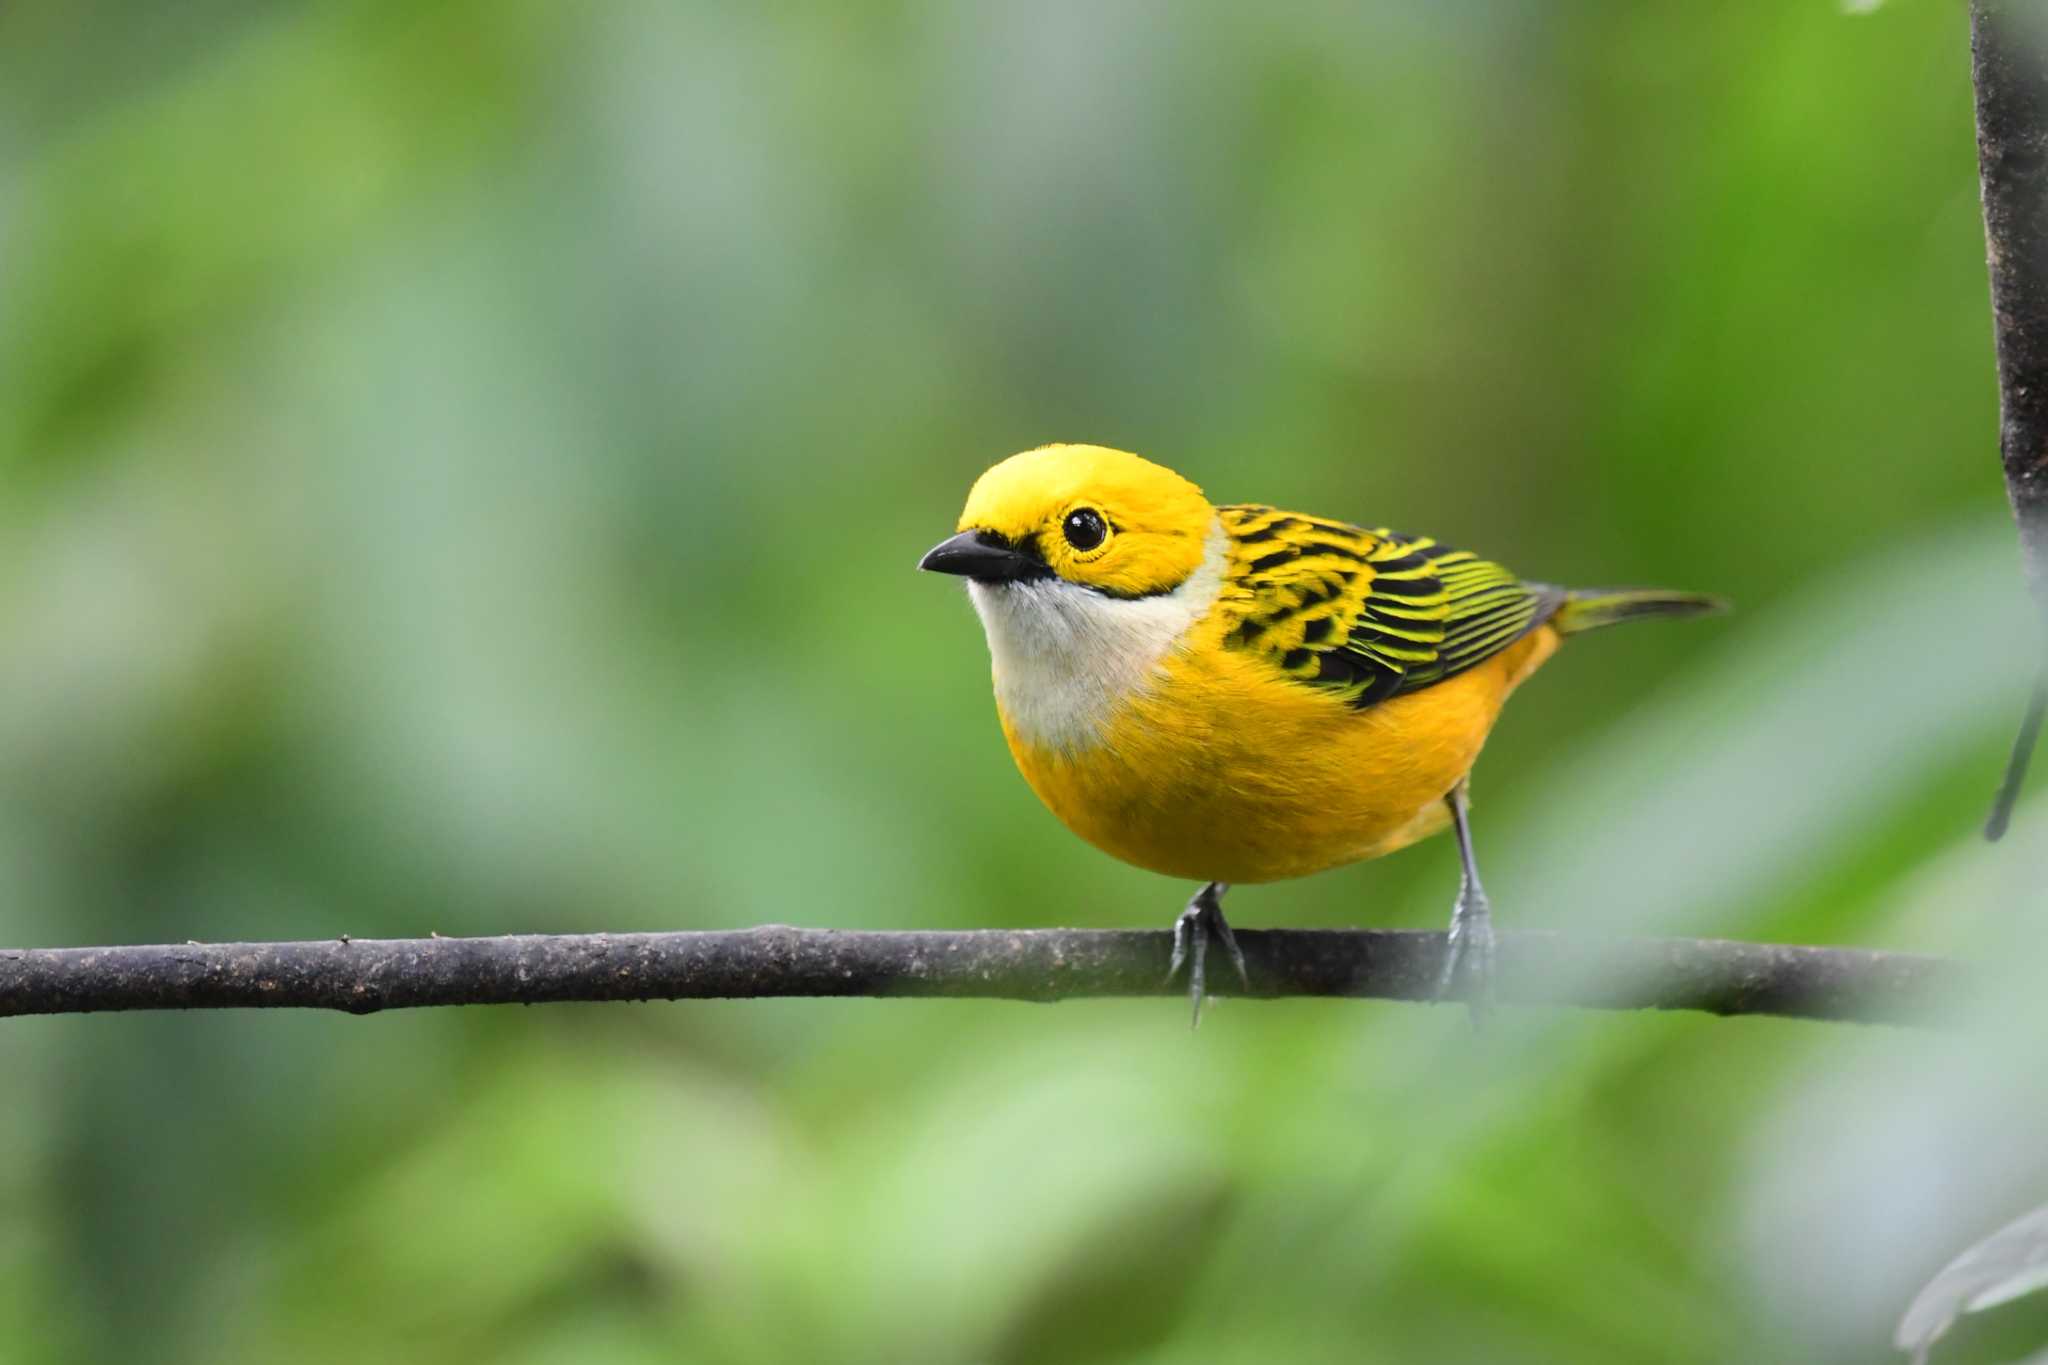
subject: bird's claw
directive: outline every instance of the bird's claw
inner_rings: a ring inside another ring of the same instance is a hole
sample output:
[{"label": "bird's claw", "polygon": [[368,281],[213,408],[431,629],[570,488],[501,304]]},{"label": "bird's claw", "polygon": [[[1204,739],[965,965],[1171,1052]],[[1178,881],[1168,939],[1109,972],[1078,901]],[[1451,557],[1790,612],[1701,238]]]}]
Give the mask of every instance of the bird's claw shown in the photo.
[{"label": "bird's claw", "polygon": [[1198,1026],[1206,993],[1206,957],[1211,937],[1218,941],[1230,958],[1243,985],[1250,986],[1245,957],[1221,909],[1222,885],[1212,883],[1196,895],[1176,919],[1173,930],[1173,947],[1167,981],[1177,978],[1184,964],[1189,968],[1189,990],[1194,1026]]},{"label": "bird's claw", "polygon": [[1495,970],[1496,938],[1492,925],[1490,906],[1483,892],[1468,890],[1460,894],[1448,934],[1443,968],[1436,988],[1435,999],[1442,1000],[1450,997],[1462,976],[1468,983],[1465,998],[1475,1026],[1482,1022],[1492,1003]]}]

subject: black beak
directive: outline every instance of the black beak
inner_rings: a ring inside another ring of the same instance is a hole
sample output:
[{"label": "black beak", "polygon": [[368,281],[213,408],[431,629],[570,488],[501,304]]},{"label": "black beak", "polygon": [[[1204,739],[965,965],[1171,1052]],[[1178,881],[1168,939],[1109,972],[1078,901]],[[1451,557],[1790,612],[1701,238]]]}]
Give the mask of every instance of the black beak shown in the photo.
[{"label": "black beak", "polygon": [[963,576],[984,583],[1019,581],[1051,577],[1051,570],[1042,560],[1015,547],[1003,536],[990,530],[970,529],[943,541],[925,554],[919,564],[919,569]]}]

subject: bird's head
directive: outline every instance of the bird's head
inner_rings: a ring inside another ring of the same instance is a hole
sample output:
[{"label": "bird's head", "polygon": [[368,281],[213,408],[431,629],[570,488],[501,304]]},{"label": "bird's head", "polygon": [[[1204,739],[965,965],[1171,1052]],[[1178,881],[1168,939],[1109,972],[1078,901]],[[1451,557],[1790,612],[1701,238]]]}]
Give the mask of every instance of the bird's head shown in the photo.
[{"label": "bird's head", "polygon": [[1112,598],[1134,599],[1172,593],[1203,565],[1216,516],[1198,487],[1174,472],[1129,453],[1092,445],[1051,445],[1012,456],[985,472],[971,490],[955,535],[924,555],[920,568],[961,575],[983,586],[1061,582]]},{"label": "bird's head", "polygon": [[1125,697],[1156,682],[1160,667],[1219,598],[1226,547],[1218,516],[1195,485],[1165,468],[1124,452],[1088,445],[1054,445],[1015,455],[986,471],[971,490],[956,535],[926,553],[921,568],[964,576],[989,640],[998,703],[1015,741],[1072,753],[1099,741]]}]

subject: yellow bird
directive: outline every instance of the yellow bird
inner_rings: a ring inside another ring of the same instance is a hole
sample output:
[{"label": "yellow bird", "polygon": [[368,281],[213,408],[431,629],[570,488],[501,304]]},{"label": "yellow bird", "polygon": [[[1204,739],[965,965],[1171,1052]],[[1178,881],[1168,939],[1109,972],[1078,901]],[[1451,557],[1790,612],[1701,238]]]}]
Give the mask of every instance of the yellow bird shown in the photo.
[{"label": "yellow bird", "polygon": [[1205,883],[1174,924],[1173,976],[1187,961],[1193,1006],[1200,1017],[1208,939],[1215,937],[1245,977],[1244,960],[1220,906],[1229,885],[1297,877],[1391,852],[1450,826],[1457,832],[1463,868],[1439,995],[1466,975],[1475,1010],[1487,999],[1494,937],[1471,842],[1466,780],[1507,696],[1572,634],[1637,617],[1695,615],[1721,606],[1714,597],[1666,591],[1574,591],[1522,580],[1503,567],[1434,540],[1246,504],[1212,506],[1195,483],[1130,453],[1092,445],[1050,445],[1004,459],[975,482],[953,536],[924,555],[920,568],[963,576],[987,635],[1001,725],[1019,770],[1043,802],[1074,832],[1111,855],[1158,873]]}]

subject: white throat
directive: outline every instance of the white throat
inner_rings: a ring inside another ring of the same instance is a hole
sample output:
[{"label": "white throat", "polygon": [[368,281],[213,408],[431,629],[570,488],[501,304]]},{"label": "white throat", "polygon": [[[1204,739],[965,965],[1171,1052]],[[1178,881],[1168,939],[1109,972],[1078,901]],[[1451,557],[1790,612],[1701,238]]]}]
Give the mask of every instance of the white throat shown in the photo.
[{"label": "white throat", "polygon": [[1099,743],[1111,716],[1126,697],[1155,683],[1169,654],[1190,628],[1205,617],[1220,594],[1226,562],[1226,537],[1219,522],[1212,521],[1203,561],[1182,585],[1167,593],[1135,599],[1117,599],[1059,579],[987,585],[969,581],[969,595],[984,625],[992,657],[995,692],[1002,710],[1020,736],[1037,746],[1071,752]]}]

